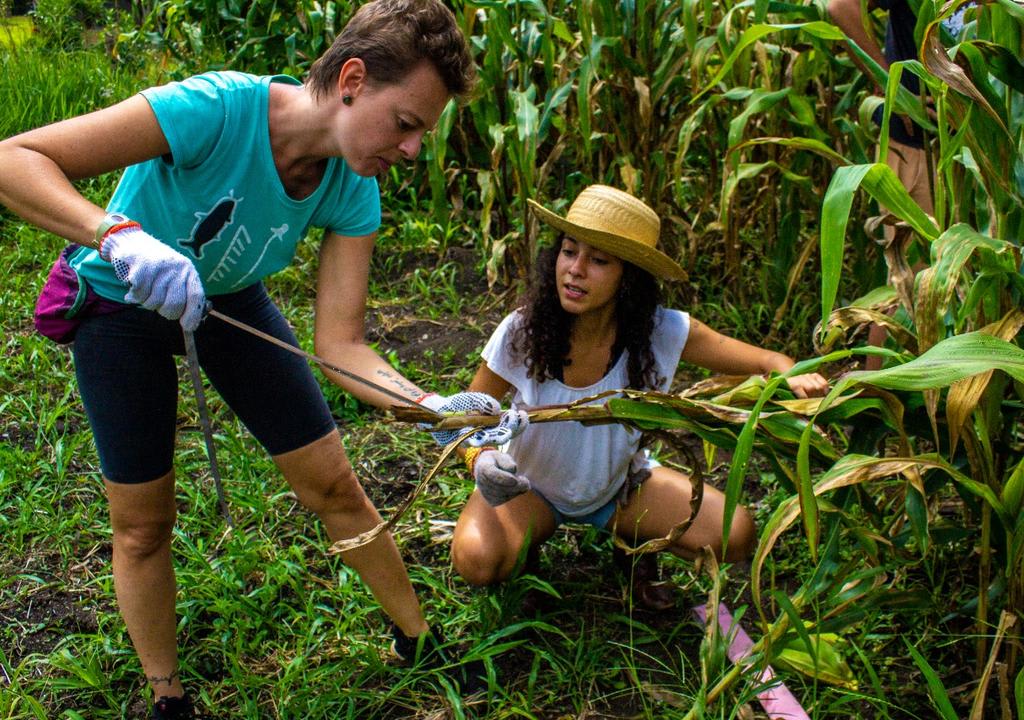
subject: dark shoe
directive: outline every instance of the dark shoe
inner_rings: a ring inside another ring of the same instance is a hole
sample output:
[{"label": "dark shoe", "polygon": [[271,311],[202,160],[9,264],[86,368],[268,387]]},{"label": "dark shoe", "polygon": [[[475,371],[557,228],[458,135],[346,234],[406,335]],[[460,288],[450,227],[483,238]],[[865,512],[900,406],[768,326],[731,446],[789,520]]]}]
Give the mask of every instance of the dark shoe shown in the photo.
[{"label": "dark shoe", "polygon": [[163,696],[154,702],[151,718],[154,720],[193,720],[195,717],[194,710],[190,698],[186,695],[181,697],[171,697]]},{"label": "dark shoe", "polygon": [[539,545],[534,545],[529,547],[525,556],[522,560],[517,575],[540,575],[541,558]]},{"label": "dark shoe", "polygon": [[483,661],[475,660],[466,662],[461,660],[454,648],[446,646],[444,638],[437,629],[432,628],[422,636],[414,637],[407,636],[393,623],[392,628],[392,651],[405,665],[426,670],[440,670],[448,679],[456,684],[464,697],[486,692],[488,686],[486,669]]},{"label": "dark shoe", "polygon": [[661,580],[656,553],[648,553],[630,556],[616,546],[613,550],[613,559],[616,566],[630,582],[630,590],[634,604],[649,610],[659,612],[675,607],[674,584]]}]

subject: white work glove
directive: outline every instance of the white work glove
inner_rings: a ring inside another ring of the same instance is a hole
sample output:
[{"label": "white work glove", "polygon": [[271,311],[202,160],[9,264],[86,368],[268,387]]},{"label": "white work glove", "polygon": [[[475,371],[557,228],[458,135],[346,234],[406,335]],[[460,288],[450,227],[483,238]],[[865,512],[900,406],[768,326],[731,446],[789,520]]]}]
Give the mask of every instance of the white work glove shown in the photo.
[{"label": "white work glove", "polygon": [[509,454],[496,450],[484,450],[476,459],[473,465],[473,472],[476,485],[484,499],[493,507],[501,505],[531,489],[531,483],[526,476],[517,474],[517,464]]},{"label": "white work glove", "polygon": [[[418,400],[419,403],[439,414],[446,415],[472,413],[494,415],[502,414],[498,425],[481,429],[471,434],[465,441],[469,445],[477,447],[485,445],[502,445],[522,432],[530,423],[526,412],[513,408],[503,412],[499,402],[484,392],[463,392],[447,397],[431,393]],[[445,446],[464,433],[465,429],[430,431],[438,445]]]},{"label": "white work glove", "polygon": [[113,233],[103,238],[100,256],[111,263],[119,280],[131,286],[124,298],[126,302],[136,304],[148,310],[154,310],[167,319],[178,320],[185,331],[194,331],[202,319],[206,302],[203,287],[197,270],[188,258],[137,227],[131,227]]}]

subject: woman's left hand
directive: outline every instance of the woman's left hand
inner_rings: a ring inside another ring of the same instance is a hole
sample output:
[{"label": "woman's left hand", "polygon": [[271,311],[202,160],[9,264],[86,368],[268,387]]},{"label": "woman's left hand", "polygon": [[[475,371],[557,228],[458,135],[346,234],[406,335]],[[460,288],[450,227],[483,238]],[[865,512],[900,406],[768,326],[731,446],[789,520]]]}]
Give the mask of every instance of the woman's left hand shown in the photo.
[{"label": "woman's left hand", "polygon": [[787,379],[788,384],[793,393],[799,398],[817,397],[824,396],[829,390],[828,380],[818,373],[808,373],[791,377]]},{"label": "woman's left hand", "polygon": [[[443,415],[474,413],[479,414],[502,415],[496,426],[482,428],[471,434],[463,441],[467,444],[476,447],[487,445],[503,445],[526,429],[529,424],[528,414],[514,407],[508,410],[502,410],[500,403],[489,394],[476,391],[457,393],[447,398],[431,393],[416,401],[433,411]],[[441,430],[430,432],[437,443],[444,447],[465,431],[459,430]]]}]

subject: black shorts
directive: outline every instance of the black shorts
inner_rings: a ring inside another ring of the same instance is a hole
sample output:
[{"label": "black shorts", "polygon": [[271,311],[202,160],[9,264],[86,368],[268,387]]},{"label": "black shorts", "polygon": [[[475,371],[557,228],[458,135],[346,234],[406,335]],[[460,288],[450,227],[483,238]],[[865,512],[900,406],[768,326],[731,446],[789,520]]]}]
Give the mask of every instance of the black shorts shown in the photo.
[{"label": "black shorts", "polygon": [[[174,356],[185,354],[180,324],[137,306],[127,306],[121,311],[86,319],[79,328],[73,346],[76,376],[86,411],[94,435],[104,477],[115,483],[140,483],[157,479],[172,470],[177,410],[178,376]],[[332,432],[336,427],[322,392],[306,360],[217,319],[208,316],[194,334],[201,367],[220,395],[268,452],[275,456],[304,446]],[[209,298],[215,309],[298,347],[297,341],[285,318],[269,298],[261,282],[238,292]]]}]

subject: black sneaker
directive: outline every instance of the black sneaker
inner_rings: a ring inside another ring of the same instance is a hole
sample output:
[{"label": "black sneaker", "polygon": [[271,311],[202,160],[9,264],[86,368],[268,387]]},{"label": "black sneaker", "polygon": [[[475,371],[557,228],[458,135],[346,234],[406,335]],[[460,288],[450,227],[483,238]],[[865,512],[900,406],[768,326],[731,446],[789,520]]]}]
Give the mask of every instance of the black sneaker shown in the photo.
[{"label": "black sneaker", "polygon": [[464,697],[486,692],[488,686],[486,669],[483,661],[475,660],[466,662],[459,659],[453,648],[447,647],[444,639],[439,630],[431,628],[422,636],[412,637],[406,636],[396,625],[392,624],[392,651],[405,665],[426,670],[438,669],[459,687]]},{"label": "black sneaker", "polygon": [[180,697],[171,697],[163,696],[154,702],[151,718],[154,720],[194,720],[195,716],[193,706],[189,697],[187,695]]}]

